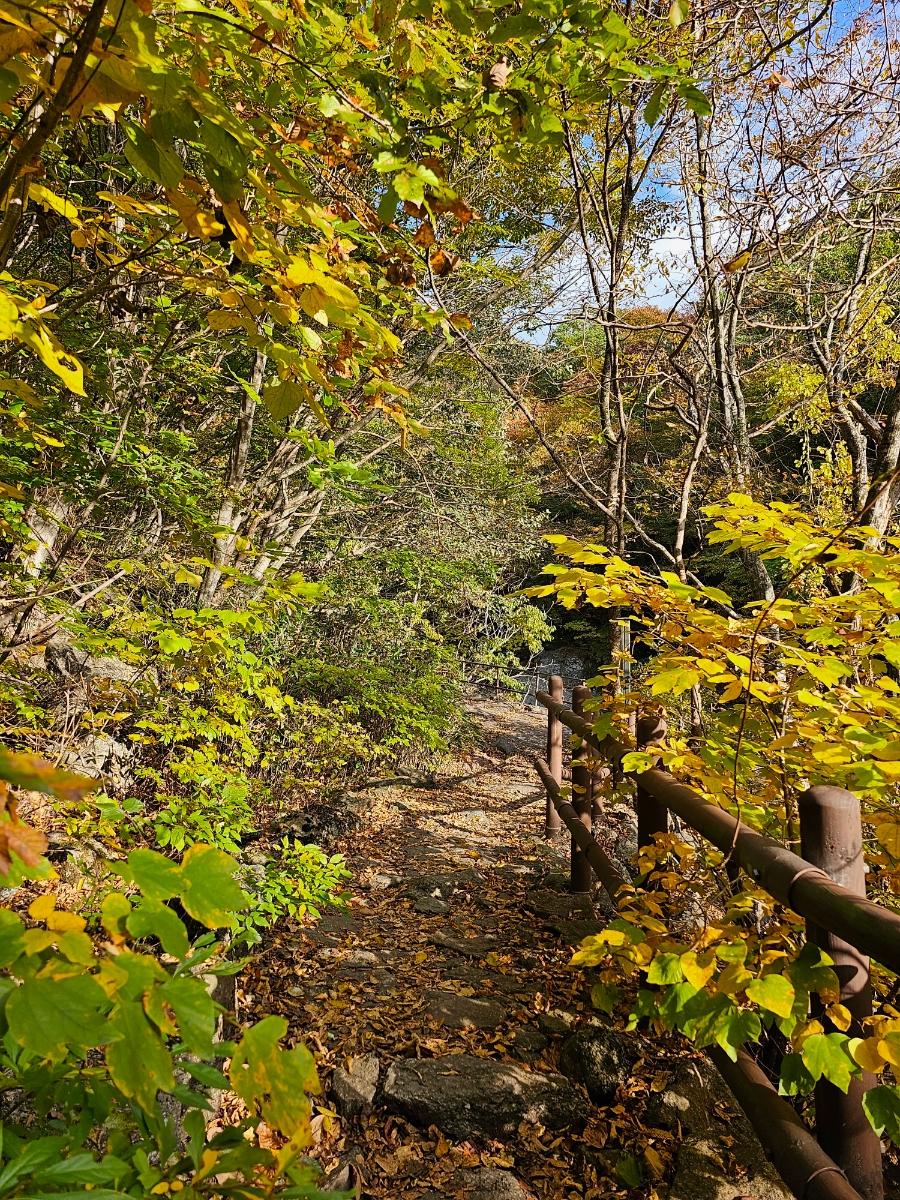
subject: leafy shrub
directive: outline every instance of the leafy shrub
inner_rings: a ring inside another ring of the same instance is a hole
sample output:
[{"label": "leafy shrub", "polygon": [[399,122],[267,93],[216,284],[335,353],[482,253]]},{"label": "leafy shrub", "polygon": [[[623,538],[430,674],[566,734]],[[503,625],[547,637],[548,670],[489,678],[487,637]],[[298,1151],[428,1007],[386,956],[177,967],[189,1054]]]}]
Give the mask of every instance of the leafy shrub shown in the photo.
[{"label": "leafy shrub", "polygon": [[350,876],[341,854],[330,856],[317,846],[306,844],[283,837],[280,844],[277,861],[270,861],[256,871],[247,868],[243,875],[244,886],[253,896],[253,905],[240,919],[238,940],[251,944],[260,940],[258,931],[269,926],[282,915],[301,916],[308,914],[318,917],[322,908],[343,903],[343,897],[339,890],[342,880]]},{"label": "leafy shrub", "polygon": [[[233,928],[251,902],[234,879],[238,864],[219,848],[197,843],[177,863],[150,849],[134,849],[116,868],[127,890],[109,891],[92,920],[57,907],[53,893],[42,894],[30,905],[31,926],[8,908],[0,910],[0,1008],[4,1090],[20,1089],[21,1125],[8,1124],[3,1132],[0,1192],[33,1195],[80,1193],[89,1185],[99,1200],[183,1192],[190,1195],[316,1197],[317,1165],[300,1157],[310,1138],[310,1107],[306,1093],[319,1089],[312,1055],[302,1046],[280,1049],[288,1025],[274,1015],[245,1030],[240,1042],[214,1041],[219,1012],[202,976],[236,973],[241,964],[221,961],[222,943],[212,931]],[[39,856],[45,845],[43,835],[20,822],[4,798],[0,820],[0,869],[13,887],[27,877],[49,878],[53,871]],[[59,772],[38,758],[0,753],[0,778],[68,801],[93,786],[93,781]],[[231,1088],[244,1103],[248,1116],[208,1139],[204,1112],[212,1109],[206,1090]],[[244,1136],[263,1122],[285,1137],[278,1151],[259,1148]],[[211,930],[190,943],[186,926],[168,902],[178,900],[189,917]],[[183,1138],[174,1117],[164,1115],[158,1094],[166,1093],[181,1105]],[[150,949],[156,944],[165,952],[166,966]]]}]

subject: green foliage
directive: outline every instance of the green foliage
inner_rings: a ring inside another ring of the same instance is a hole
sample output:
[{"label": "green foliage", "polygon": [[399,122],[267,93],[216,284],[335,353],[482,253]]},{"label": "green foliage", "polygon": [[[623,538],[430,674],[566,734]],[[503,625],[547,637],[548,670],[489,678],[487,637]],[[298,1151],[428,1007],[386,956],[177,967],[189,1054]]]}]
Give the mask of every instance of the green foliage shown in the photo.
[{"label": "green foliage", "polygon": [[[599,545],[552,539],[576,566],[547,568],[555,582],[534,592],[554,594],[566,605],[622,606],[642,619],[640,642],[652,650],[652,660],[638,692],[597,701],[597,733],[606,733],[641,703],[657,706],[694,687],[706,696],[703,743],[697,748],[673,723],[661,752],[663,764],[714,802],[779,840],[794,840],[797,828],[796,795],[812,782],[843,783],[861,797],[870,831],[865,848],[875,895],[888,904],[898,889],[897,752],[897,688],[890,665],[900,663],[900,557],[893,539],[877,540],[877,530],[820,527],[799,509],[780,503],[763,505],[733,494],[726,503],[709,506],[710,542],[732,550],[749,549],[781,564],[786,580],[775,598],[738,615],[718,589],[689,586],[672,573],[655,582]],[[747,879],[716,915],[685,917],[684,897],[703,910],[712,896],[732,893],[732,884],[722,881],[721,854],[666,833],[638,851],[639,888],[623,898],[622,917],[576,952],[573,964],[600,966],[612,979],[640,971],[653,991],[643,989],[630,1021],[649,1019],[657,1028],[677,1028],[701,1046],[716,1043],[734,1058],[740,1044],[759,1040],[763,1024],[776,1024],[794,1051],[785,1057],[780,1090],[791,1095],[808,1091],[823,1077],[845,1092],[862,1069],[879,1074],[900,1061],[900,1023],[890,1005],[865,1022],[864,1037],[848,1037],[852,1016],[839,1001],[839,986],[830,958],[802,937],[802,922]],[[866,1110],[881,1129],[894,1129],[898,1089],[884,1084]],[[822,1004],[823,1020],[808,1016],[812,995]],[[635,772],[647,767],[641,755],[631,754],[627,765]],[[835,586],[838,575],[856,580],[849,591]],[[677,923],[682,940],[674,945],[669,922]]]},{"label": "green foliage", "polygon": [[[222,955],[223,945],[209,932],[190,944],[185,925],[165,902],[177,898],[191,917],[212,929],[234,926],[250,901],[234,879],[238,864],[217,848],[195,843],[178,864],[149,849],[135,849],[117,869],[132,893],[107,892],[93,925],[76,913],[56,909],[56,896],[48,891],[30,904],[28,924],[8,909],[0,910],[0,960],[3,964],[2,1019],[4,1033],[0,1061],[6,1087],[22,1089],[23,1122],[3,1129],[0,1192],[81,1194],[88,1184],[101,1196],[171,1192],[188,1186],[197,1194],[245,1196],[248,1186],[262,1195],[316,1196],[315,1169],[298,1157],[310,1139],[308,1092],[319,1090],[311,1053],[302,1046],[280,1049],[287,1023],[274,1016],[244,1030],[240,1043],[214,1042],[220,1010],[210,995],[207,978],[236,970]],[[234,1088],[251,1115],[207,1141],[202,1111],[212,1108],[205,1092],[176,1081],[184,1071],[203,1087]],[[82,791],[87,781],[55,770],[35,758],[9,756],[5,773],[15,779],[38,778],[59,794]],[[254,1147],[243,1136],[263,1119],[288,1140],[278,1153]],[[190,1142],[186,1156],[180,1149],[173,1117],[165,1117],[158,1101],[161,1091],[179,1101]],[[147,949],[158,936],[170,960],[167,968]],[[232,1058],[227,1080],[210,1061],[217,1055]]]},{"label": "green foliage", "polygon": [[350,876],[342,855],[328,855],[318,847],[284,837],[274,849],[276,857],[261,867],[245,869],[243,883],[253,898],[252,906],[241,920],[238,939],[251,943],[259,940],[259,933],[284,915],[299,917],[307,915],[319,917],[323,908],[342,903],[341,883]]}]

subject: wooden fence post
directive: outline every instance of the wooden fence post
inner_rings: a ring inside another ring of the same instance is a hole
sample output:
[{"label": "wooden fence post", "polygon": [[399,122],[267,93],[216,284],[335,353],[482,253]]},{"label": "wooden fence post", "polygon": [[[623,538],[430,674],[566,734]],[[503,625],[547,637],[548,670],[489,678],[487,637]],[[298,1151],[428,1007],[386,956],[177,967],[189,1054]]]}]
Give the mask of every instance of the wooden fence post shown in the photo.
[{"label": "wooden fence post", "polygon": [[[563,741],[563,726],[558,717],[548,708],[547,741],[547,761],[551,776],[559,787],[562,783]],[[561,829],[561,819],[548,792],[545,823],[545,838],[554,839]],[[554,700],[562,702],[564,682],[562,676],[554,675],[548,679],[548,692]]]},{"label": "wooden fence post", "polygon": [[[591,754],[590,746],[582,739],[582,746],[572,755],[572,804],[582,824],[591,832],[591,770],[587,764]],[[592,871],[587,857],[573,838],[571,844],[571,891],[576,894],[590,892],[592,884]],[[591,690],[582,684],[572,689],[572,711],[579,716],[583,716],[583,705],[591,696]]]},{"label": "wooden fence post", "polygon": [[[815,1087],[816,1138],[865,1200],[883,1200],[883,1178],[880,1141],[868,1121],[861,1105],[864,1092],[875,1085],[875,1077],[866,1071],[861,1079],[853,1078],[846,1094],[822,1077]],[[829,877],[857,895],[865,897],[866,890],[859,800],[853,793],[835,786],[814,786],[803,793],[799,801],[802,857],[825,872]],[[807,938],[831,956],[840,984],[840,1000],[853,1017],[850,1036],[863,1036],[862,1019],[873,1012],[868,957],[843,940],[807,920]],[[831,1025],[823,1016],[826,1029]]]},{"label": "wooden fence post", "polygon": [[[665,803],[646,792],[638,781],[636,795],[636,801],[639,849],[653,844],[653,834],[668,832],[668,809]],[[664,718],[656,716],[645,716],[637,720],[635,729],[637,749],[642,751],[650,749],[665,737],[667,726]]]}]

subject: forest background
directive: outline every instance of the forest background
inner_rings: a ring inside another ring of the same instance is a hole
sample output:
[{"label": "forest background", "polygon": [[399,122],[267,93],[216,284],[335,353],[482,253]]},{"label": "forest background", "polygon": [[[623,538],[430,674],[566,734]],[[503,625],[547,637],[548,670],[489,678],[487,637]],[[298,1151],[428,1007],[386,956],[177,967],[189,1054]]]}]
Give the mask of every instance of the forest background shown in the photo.
[{"label": "forest background", "polygon": [[[164,902],[179,894],[187,916],[215,928],[234,922],[238,943],[251,944],[267,923],[339,891],[341,863],[288,838],[276,862],[227,866],[261,826],[316,806],[382,769],[421,764],[466,734],[459,699],[473,674],[517,666],[553,637],[578,644],[599,669],[598,729],[662,701],[672,721],[667,764],[789,841],[796,839],[795,792],[811,780],[845,778],[872,807],[872,884],[892,903],[900,838],[896,815],[898,596],[893,517],[900,490],[896,12],[878,3],[612,7],[587,3],[326,6],[93,1],[89,6],[0,4],[0,107],[6,144],[0,236],[0,526],[3,576],[0,692],[6,745],[54,764],[10,758],[5,777],[25,789],[2,822],[9,885],[50,871],[41,850],[93,860],[77,916],[36,908],[41,946],[10,912],[8,964],[19,980],[93,979],[94,960],[50,934],[79,934],[97,908],[116,952],[147,935],[194,969],[216,942],[191,951]],[[172,981],[149,968],[140,985],[106,975],[104,1003],[141,1024],[133,1045],[155,1046],[166,1091],[178,1005],[152,1006]],[[14,1078],[46,1058],[63,1076],[79,1034],[43,1042],[22,1012],[6,1046]],[[142,1109],[145,1136],[165,1146],[165,1119],[119,1059],[125,1035],[106,1050],[113,1085]],[[844,1036],[829,1071],[885,1068],[881,1037],[854,1058]],[[128,1144],[128,1163],[83,1180],[161,1181]],[[755,1031],[728,1009],[711,1035],[730,1046]],[[577,564],[538,586],[549,551],[543,533]],[[880,1123],[900,1131],[900,1098],[887,1086]],[[146,896],[133,914],[105,863]],[[726,887],[713,859],[696,867],[707,890]],[[711,976],[652,979],[703,994]],[[798,953],[792,930],[759,972]],[[89,1104],[77,1088],[71,1099],[90,1145]],[[756,1011],[743,988],[724,994],[735,1013]],[[271,1117],[288,1136],[301,1126],[297,1109]],[[199,1188],[204,1149],[198,1127],[191,1161]],[[206,874],[217,900],[188,899]],[[806,1024],[784,1036],[835,1037]]]}]

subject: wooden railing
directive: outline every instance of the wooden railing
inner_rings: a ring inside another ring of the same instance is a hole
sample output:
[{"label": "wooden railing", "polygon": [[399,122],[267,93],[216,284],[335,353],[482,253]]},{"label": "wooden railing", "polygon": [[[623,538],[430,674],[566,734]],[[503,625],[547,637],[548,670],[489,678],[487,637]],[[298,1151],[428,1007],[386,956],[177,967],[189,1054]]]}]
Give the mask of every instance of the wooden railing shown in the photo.
[{"label": "wooden railing", "polygon": [[[808,789],[799,799],[802,856],[751,828],[657,766],[638,774],[622,772],[622,759],[636,749],[651,752],[666,734],[665,723],[656,717],[643,717],[635,723],[636,746],[626,746],[612,737],[598,738],[581,710],[591,694],[587,687],[574,688],[572,710],[562,704],[562,678],[552,677],[549,692],[537,692],[537,701],[548,710],[547,760],[537,759],[536,767],[547,794],[546,836],[555,837],[564,822],[571,835],[571,890],[576,893],[589,892],[595,874],[615,905],[625,879],[591,833],[592,819],[598,815],[597,773],[610,772],[635,781],[639,847],[653,844],[653,834],[667,832],[670,811],[723,852],[774,899],[807,919],[807,937],[832,957],[841,987],[840,1002],[849,1009],[856,1029],[872,1011],[869,957],[900,974],[900,916],[866,899],[859,800],[846,789],[820,786]],[[817,1143],[788,1103],[781,1099],[749,1055],[741,1051],[735,1064],[721,1050],[710,1053],[753,1124],[774,1165],[799,1200],[881,1200],[883,1193],[881,1146],[862,1109],[863,1092],[875,1082],[871,1075],[852,1080],[847,1095],[823,1078],[815,1085]],[[571,801],[563,795],[563,725],[580,738],[573,747]]]}]

